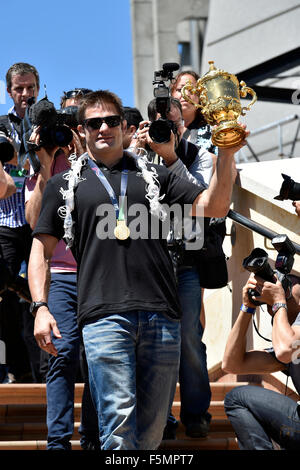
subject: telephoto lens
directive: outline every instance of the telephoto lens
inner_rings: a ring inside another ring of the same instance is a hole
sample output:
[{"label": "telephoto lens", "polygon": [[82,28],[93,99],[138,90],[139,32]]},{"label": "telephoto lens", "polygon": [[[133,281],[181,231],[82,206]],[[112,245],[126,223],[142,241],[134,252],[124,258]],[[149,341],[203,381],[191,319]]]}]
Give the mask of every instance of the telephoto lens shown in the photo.
[{"label": "telephoto lens", "polygon": [[154,142],[159,143],[164,143],[169,142],[172,130],[174,126],[174,125],[173,121],[162,119],[161,118],[157,120],[152,122],[149,128],[149,135]]}]

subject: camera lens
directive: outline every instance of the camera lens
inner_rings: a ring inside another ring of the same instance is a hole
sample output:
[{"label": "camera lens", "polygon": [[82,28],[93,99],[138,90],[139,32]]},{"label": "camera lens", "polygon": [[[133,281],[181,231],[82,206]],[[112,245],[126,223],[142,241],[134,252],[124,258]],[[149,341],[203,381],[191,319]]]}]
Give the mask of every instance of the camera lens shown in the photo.
[{"label": "camera lens", "polygon": [[159,143],[164,143],[169,142],[173,125],[172,121],[167,120],[159,119],[156,121],[152,122],[149,128],[149,135],[154,142]]},{"label": "camera lens", "polygon": [[64,126],[56,126],[53,130],[53,141],[57,146],[64,147],[68,145],[72,141],[73,137],[73,135],[71,131],[68,127]]}]

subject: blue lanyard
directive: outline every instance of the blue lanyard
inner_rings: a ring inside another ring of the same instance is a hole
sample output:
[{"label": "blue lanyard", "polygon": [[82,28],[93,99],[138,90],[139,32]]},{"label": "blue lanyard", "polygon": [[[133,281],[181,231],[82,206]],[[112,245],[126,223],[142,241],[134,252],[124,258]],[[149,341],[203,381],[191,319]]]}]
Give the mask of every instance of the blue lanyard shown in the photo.
[{"label": "blue lanyard", "polygon": [[127,189],[128,177],[128,169],[124,168],[125,164],[125,159],[123,156],[123,168],[121,176],[121,189],[120,193],[121,201],[121,207],[119,207],[118,201],[114,191],[107,179],[101,170],[94,162],[94,161],[88,158],[89,165],[105,188],[109,194],[110,198],[115,210],[117,220],[124,220],[124,202]]}]

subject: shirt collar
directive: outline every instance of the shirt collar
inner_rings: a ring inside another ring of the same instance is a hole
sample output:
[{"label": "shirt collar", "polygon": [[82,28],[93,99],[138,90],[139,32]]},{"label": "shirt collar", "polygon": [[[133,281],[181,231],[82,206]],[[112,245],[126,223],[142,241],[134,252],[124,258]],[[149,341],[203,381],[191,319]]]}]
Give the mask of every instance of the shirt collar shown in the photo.
[{"label": "shirt collar", "polygon": [[19,117],[16,111],[14,106],[12,107],[8,110],[8,115],[11,120],[17,122],[21,122],[22,120],[23,119]]}]

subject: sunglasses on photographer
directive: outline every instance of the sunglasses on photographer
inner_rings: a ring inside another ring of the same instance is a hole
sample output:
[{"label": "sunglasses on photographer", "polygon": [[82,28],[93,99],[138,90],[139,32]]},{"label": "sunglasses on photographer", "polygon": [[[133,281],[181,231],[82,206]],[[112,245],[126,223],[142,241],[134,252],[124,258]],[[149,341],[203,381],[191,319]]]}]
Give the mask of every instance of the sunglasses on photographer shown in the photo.
[{"label": "sunglasses on photographer", "polygon": [[83,121],[84,126],[89,128],[93,130],[98,130],[102,126],[103,122],[107,124],[107,126],[111,128],[113,127],[117,127],[121,122],[121,116],[117,115],[110,115],[112,116],[100,117],[90,118]]},{"label": "sunglasses on photographer", "polygon": [[74,98],[80,95],[86,95],[86,94],[91,92],[92,90],[84,88],[77,88],[66,92],[62,92],[64,93],[64,98],[67,99]]}]

